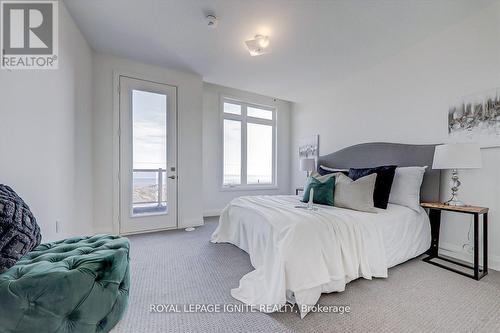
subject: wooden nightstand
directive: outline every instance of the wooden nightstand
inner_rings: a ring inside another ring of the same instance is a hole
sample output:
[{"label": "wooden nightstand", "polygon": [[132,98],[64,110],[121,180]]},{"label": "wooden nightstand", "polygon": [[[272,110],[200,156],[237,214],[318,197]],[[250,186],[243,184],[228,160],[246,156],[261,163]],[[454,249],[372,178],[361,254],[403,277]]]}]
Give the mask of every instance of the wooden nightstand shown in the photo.
[{"label": "wooden nightstand", "polygon": [[[487,243],[488,237],[487,233],[488,215],[489,209],[484,207],[468,206],[451,206],[440,203],[426,203],[421,203],[421,207],[429,209],[429,216],[431,227],[432,238],[431,243],[431,247],[428,252],[429,256],[423,259],[423,261],[474,279],[479,280],[483,277],[488,274],[488,269],[487,262],[488,258]],[[441,211],[446,211],[469,214],[473,215],[474,219],[474,262],[473,267],[462,262],[456,261],[447,257],[439,256],[438,252],[439,244],[439,233],[441,217]],[[483,229],[483,266],[480,270],[479,263],[479,216],[482,215]],[[473,275],[463,271],[452,268],[437,262],[433,262],[432,259],[439,259],[463,267],[473,270]]]}]

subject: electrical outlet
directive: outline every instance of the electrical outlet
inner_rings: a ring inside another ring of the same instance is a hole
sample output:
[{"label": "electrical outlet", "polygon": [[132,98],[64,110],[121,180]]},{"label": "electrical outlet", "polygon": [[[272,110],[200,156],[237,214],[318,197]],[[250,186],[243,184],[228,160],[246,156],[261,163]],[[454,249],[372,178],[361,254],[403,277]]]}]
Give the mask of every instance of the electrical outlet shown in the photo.
[{"label": "electrical outlet", "polygon": [[61,229],[60,221],[58,220],[56,220],[55,223],[55,230],[57,234],[60,233]]},{"label": "electrical outlet", "polygon": [[474,246],[470,244],[464,244],[462,247],[464,252],[470,255],[472,255],[474,252]]}]

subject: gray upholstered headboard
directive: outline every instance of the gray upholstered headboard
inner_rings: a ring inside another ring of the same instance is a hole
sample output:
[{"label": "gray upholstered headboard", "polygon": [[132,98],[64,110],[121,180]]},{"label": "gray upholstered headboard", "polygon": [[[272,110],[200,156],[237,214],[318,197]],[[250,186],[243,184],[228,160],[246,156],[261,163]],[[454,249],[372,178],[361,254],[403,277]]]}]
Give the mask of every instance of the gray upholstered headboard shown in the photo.
[{"label": "gray upholstered headboard", "polygon": [[374,167],[382,165],[413,166],[428,166],[426,171],[421,189],[421,201],[439,201],[440,177],[440,170],[432,170],[432,165],[435,145],[418,145],[391,143],[375,142],[377,143],[367,143],[351,146],[330,154],[319,157],[318,164],[334,168],[359,168]]}]

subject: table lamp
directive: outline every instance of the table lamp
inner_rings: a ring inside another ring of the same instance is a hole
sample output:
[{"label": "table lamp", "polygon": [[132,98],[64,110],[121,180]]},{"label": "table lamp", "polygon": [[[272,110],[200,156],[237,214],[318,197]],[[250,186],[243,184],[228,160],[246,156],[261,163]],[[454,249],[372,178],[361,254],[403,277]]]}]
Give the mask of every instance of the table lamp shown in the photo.
[{"label": "table lamp", "polygon": [[463,202],[458,199],[458,190],[461,184],[458,174],[458,169],[472,169],[481,168],[482,164],[480,146],[476,144],[468,143],[463,143],[459,144],[445,144],[436,146],[435,149],[432,169],[452,169],[452,185],[451,189],[452,193],[452,197],[445,204],[453,206],[466,206]]},{"label": "table lamp", "polygon": [[300,170],[302,171],[306,171],[307,173],[307,177],[309,177],[310,173],[311,172],[315,170],[315,159],[309,158],[303,158],[301,159],[300,160]]}]

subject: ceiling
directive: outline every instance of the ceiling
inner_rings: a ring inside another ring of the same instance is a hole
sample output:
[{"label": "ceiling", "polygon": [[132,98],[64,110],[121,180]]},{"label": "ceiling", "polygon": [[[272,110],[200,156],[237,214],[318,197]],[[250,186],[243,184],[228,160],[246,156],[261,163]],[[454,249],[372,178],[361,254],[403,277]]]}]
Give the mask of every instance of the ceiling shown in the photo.
[{"label": "ceiling", "polygon": [[[200,74],[205,81],[297,102],[311,98],[318,87],[323,89],[374,65],[461,20],[496,0],[333,0],[329,1],[301,0],[176,0],[65,0],[68,9],[93,49],[100,52],[133,59],[143,62]],[[258,33],[268,35],[271,41],[271,53],[251,58],[243,43]],[[216,29],[209,28],[204,18],[206,14],[213,12],[218,18],[218,25]]]}]

